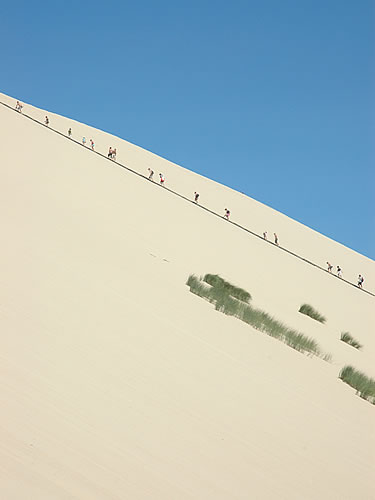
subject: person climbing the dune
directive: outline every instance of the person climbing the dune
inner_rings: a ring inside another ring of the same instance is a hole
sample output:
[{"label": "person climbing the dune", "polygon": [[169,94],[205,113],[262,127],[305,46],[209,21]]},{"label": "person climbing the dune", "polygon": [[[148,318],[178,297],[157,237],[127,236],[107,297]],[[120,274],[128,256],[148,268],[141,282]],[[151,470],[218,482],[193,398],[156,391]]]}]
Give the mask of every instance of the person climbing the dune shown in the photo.
[{"label": "person climbing the dune", "polygon": [[358,279],[358,286],[359,288],[363,288],[364,277],[363,276],[359,274]]},{"label": "person climbing the dune", "polygon": [[339,265],[338,267],[337,265],[337,275],[341,280],[343,276],[342,274],[342,270]]},{"label": "person climbing the dune", "polygon": [[332,271],[333,266],[327,261],[326,263],[327,265],[327,269],[330,274]]},{"label": "person climbing the dune", "polygon": [[194,202],[197,203],[198,203],[199,197],[199,193],[195,192],[194,193]]},{"label": "person climbing the dune", "polygon": [[276,233],[274,233],[274,242],[278,247],[279,245],[279,241],[278,237]]},{"label": "person climbing the dune", "polygon": [[148,178],[150,181],[154,181],[153,180],[154,171],[150,168],[148,168],[149,176],[148,174]]},{"label": "person climbing the dune", "polygon": [[267,231],[266,231],[264,232],[263,233],[263,237],[266,241],[268,239],[267,236]]},{"label": "person climbing the dune", "polygon": [[112,158],[112,152],[113,154],[112,147],[109,147],[108,156],[108,158]]},{"label": "person climbing the dune", "polygon": [[225,217],[228,221],[230,217],[230,210],[226,208],[225,207],[224,219]]},{"label": "person climbing the dune", "polygon": [[90,141],[90,145],[92,150],[94,150],[95,145],[93,140],[91,138]]},{"label": "person climbing the dune", "polygon": [[48,126],[49,126],[49,119],[47,115],[45,117],[45,125]]},{"label": "person climbing the dune", "polygon": [[70,127],[68,130],[68,137],[70,138],[72,134],[72,130]]},{"label": "person climbing the dune", "polygon": [[84,136],[82,139],[82,143],[85,147],[86,143],[86,139]]},{"label": "person climbing the dune", "polygon": [[164,186],[165,180],[165,178],[163,174],[161,173],[159,173],[160,180],[160,184],[163,186]]},{"label": "person climbing the dune", "polygon": [[116,148],[112,150],[112,160],[116,161],[117,150]]}]

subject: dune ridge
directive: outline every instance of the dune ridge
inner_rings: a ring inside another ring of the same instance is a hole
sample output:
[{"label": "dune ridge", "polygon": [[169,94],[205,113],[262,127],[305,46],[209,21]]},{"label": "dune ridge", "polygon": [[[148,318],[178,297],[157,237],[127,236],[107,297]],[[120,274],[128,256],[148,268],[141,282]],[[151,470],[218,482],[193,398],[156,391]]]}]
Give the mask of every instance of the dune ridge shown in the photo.
[{"label": "dune ridge", "polygon": [[[228,220],[228,222],[256,237],[262,239],[265,243],[273,245],[301,260],[323,271],[345,283],[349,284],[358,288],[358,284],[354,281],[350,281],[342,277],[339,277],[335,272],[330,271],[318,264],[308,259],[277,243],[272,241],[244,226],[232,220]],[[87,145],[78,140],[68,136],[68,134],[53,128],[49,124],[47,125],[22,111],[21,115],[31,120],[64,137],[81,147],[87,149],[93,153],[99,155],[106,160],[110,161],[118,166],[127,170],[148,180],[148,176],[137,171],[116,160],[113,160],[104,153],[91,148]],[[191,197],[189,198],[165,185],[161,186],[158,182],[154,182],[154,186],[162,187],[171,193],[193,204],[194,201]],[[197,206],[202,209],[207,211],[213,215],[219,217],[223,216],[198,202]],[[12,110],[16,111],[18,110],[6,103],[0,101],[0,104]],[[375,297],[375,293],[365,288],[361,288],[361,291],[369,294]]]}]

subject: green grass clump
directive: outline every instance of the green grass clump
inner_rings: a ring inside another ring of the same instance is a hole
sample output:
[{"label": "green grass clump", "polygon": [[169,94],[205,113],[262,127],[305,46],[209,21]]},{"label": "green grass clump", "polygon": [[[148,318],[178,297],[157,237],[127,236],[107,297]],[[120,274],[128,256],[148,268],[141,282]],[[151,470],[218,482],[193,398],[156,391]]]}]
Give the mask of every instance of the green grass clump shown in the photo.
[{"label": "green grass clump", "polygon": [[186,283],[190,288],[190,291],[201,297],[205,298],[209,300],[210,296],[210,287],[209,287],[203,283],[194,275],[190,275]]},{"label": "green grass clump", "polygon": [[352,346],[357,349],[361,349],[363,347],[357,340],[353,338],[349,332],[342,332],[341,335],[341,340]]},{"label": "green grass clump", "polygon": [[347,365],[342,369],[340,373],[339,378],[349,385],[355,389],[357,394],[362,398],[370,402],[370,403],[375,404],[375,380],[366,376],[366,375],[351,366]]},{"label": "green grass clump", "polygon": [[322,323],[326,323],[326,318],[313,308],[311,305],[307,304],[303,304],[298,311]]},{"label": "green grass clump", "polygon": [[239,314],[240,306],[245,304],[230,296],[226,288],[221,286],[212,286],[208,285],[203,281],[194,275],[190,275],[186,283],[190,287],[190,291],[212,303],[215,304],[215,309],[220,311],[228,315],[235,315]]},{"label": "green grass clump", "polygon": [[251,299],[251,295],[245,290],[235,286],[230,283],[226,281],[218,275],[206,274],[203,279],[206,283],[217,289],[221,288],[227,292],[227,294],[243,302],[248,303]]},{"label": "green grass clump", "polygon": [[[194,275],[190,275],[186,283],[190,288],[191,292],[207,300],[215,305],[215,309],[227,315],[236,317],[255,328],[269,335],[282,341],[299,352],[323,356],[323,355],[317,343],[303,334],[288,327],[274,318],[266,312],[255,308],[232,295],[232,288],[247,293],[247,292],[232,285],[228,287],[222,285],[222,279],[216,275],[205,275],[203,279],[205,283]],[[211,286],[207,286],[206,276],[210,282]],[[243,292],[240,297],[244,297]]]}]

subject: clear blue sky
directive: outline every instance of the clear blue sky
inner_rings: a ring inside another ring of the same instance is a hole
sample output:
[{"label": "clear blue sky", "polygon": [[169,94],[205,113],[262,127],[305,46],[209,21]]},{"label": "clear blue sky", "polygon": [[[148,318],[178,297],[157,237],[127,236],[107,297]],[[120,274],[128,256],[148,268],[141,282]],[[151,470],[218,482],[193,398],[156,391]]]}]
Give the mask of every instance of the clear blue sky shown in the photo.
[{"label": "clear blue sky", "polygon": [[1,5],[1,91],[38,106],[76,119],[115,134],[201,174],[241,191],[371,258],[375,258],[374,93],[375,4],[373,0],[253,0],[228,2],[214,1],[103,1],[80,2],[12,1],[2,0]]}]

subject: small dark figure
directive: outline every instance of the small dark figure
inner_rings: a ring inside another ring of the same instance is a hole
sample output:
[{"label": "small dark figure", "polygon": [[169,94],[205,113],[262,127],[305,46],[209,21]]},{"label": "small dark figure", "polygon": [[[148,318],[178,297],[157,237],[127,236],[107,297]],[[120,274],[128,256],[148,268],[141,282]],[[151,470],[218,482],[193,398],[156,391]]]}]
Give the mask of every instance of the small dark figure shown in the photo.
[{"label": "small dark figure", "polygon": [[72,134],[72,130],[70,127],[68,130],[68,137],[70,138]]},{"label": "small dark figure", "polygon": [[199,193],[195,192],[194,193],[194,199],[195,203],[198,203],[199,197]]},{"label": "small dark figure", "polygon": [[17,101],[15,109],[19,112],[22,112],[22,109],[23,105],[18,101]]},{"label": "small dark figure", "polygon": [[94,142],[91,138],[90,140],[90,145],[92,150],[94,150],[94,146],[95,146]]},{"label": "small dark figure", "polygon": [[148,178],[150,181],[154,181],[153,180],[154,171],[150,168],[148,168],[149,175]]},{"label": "small dark figure", "polygon": [[337,267],[337,275],[341,280],[342,278],[342,270],[338,265]]},{"label": "small dark figure", "polygon": [[267,236],[267,232],[266,230],[263,234],[263,237],[266,241],[268,239]]},{"label": "small dark figure", "polygon": [[164,186],[165,178],[163,174],[161,173],[159,173],[160,180],[160,184]]},{"label": "small dark figure", "polygon": [[332,271],[333,266],[327,261],[326,263],[327,265],[327,269],[330,274]]},{"label": "small dark figure", "polygon": [[279,245],[279,241],[278,237],[276,233],[274,233],[274,242],[278,247]]},{"label": "small dark figure", "polygon": [[108,158],[112,158],[112,156],[113,152],[112,147],[109,147]]},{"label": "small dark figure", "polygon": [[358,278],[358,286],[359,288],[363,288],[364,277],[361,275],[359,275]]},{"label": "small dark figure", "polygon": [[48,116],[45,116],[45,125],[48,126],[49,126],[49,120]]},{"label": "small dark figure", "polygon": [[229,220],[230,214],[230,210],[226,208],[225,209],[224,219],[225,217],[228,221]]}]

